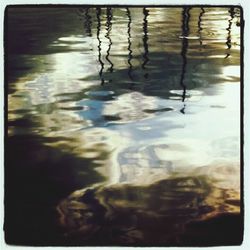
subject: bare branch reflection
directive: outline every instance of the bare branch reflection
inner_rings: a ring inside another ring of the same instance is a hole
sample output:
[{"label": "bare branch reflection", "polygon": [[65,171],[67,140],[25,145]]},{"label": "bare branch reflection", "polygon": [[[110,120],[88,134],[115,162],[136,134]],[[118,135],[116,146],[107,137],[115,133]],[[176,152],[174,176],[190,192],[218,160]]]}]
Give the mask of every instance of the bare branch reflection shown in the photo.
[{"label": "bare branch reflection", "polygon": [[198,18],[198,32],[199,36],[200,46],[202,46],[202,29],[203,31],[202,24],[202,16],[204,15],[205,11],[206,10],[202,7],[201,6],[201,11]]},{"label": "bare branch reflection", "polygon": [[85,5],[74,7],[18,7],[9,6],[6,10],[6,52],[7,120],[6,195],[6,240],[9,244],[31,245],[126,246],[175,246],[186,245],[198,246],[240,244],[242,235],[240,181],[240,94],[241,24],[241,8],[234,6],[221,7],[199,6],[162,7],[146,6],[96,6]]},{"label": "bare branch reflection", "polygon": [[108,46],[106,58],[107,61],[109,62],[110,66],[108,69],[108,71],[112,73],[113,71],[114,64],[112,62],[109,58],[110,54],[111,47],[112,45],[112,41],[110,35],[110,33],[112,29],[112,9],[108,7],[107,10],[107,17],[106,28],[107,32],[105,36],[108,40],[109,41]]},{"label": "bare branch reflection", "polygon": [[91,27],[92,26],[91,15],[89,13],[90,9],[88,8],[86,8],[85,11],[85,21],[86,33],[90,36],[92,36]]},{"label": "bare branch reflection", "polygon": [[131,81],[133,81],[132,70],[133,72],[133,66],[131,62],[133,58],[133,52],[131,46],[132,48],[131,35],[131,25],[132,21],[131,14],[129,8],[126,8],[126,14],[128,18],[127,30],[128,38],[128,63],[129,67],[128,71],[128,75]]},{"label": "bare branch reflection", "polygon": [[[187,56],[188,44],[189,26],[190,14],[189,12],[191,8],[189,7],[185,7],[183,8],[182,17],[183,15],[182,24],[182,49],[181,54],[183,62],[182,64],[182,68],[180,80],[180,84],[183,89],[182,100],[182,102],[184,102],[186,97],[186,91],[187,87],[185,81],[185,77],[187,62]],[[184,115],[185,111],[185,104],[181,111]]]},{"label": "bare branch reflection", "polygon": [[100,64],[101,68],[100,69],[99,74],[101,81],[101,85],[105,84],[104,83],[104,79],[102,75],[103,74],[104,64],[102,60],[101,47],[102,42],[100,38],[101,22],[101,8],[97,7],[99,8],[96,8],[97,24],[97,32],[98,48],[98,60]]},{"label": "bare branch reflection", "polygon": [[231,32],[232,22],[234,18],[235,13],[234,8],[235,7],[231,7],[228,11],[230,15],[230,17],[228,21],[228,26],[227,30],[228,32],[226,44],[227,46],[227,53],[225,58],[226,58],[230,57],[231,41]]},{"label": "bare branch reflection", "polygon": [[[143,38],[143,42],[144,52],[143,56],[144,60],[142,65],[142,69],[145,70],[146,68],[146,64],[147,64],[149,60],[148,53],[149,55],[148,40],[148,23],[147,19],[149,15],[149,10],[146,9],[148,8],[143,8],[143,12],[144,16],[143,21],[143,34],[144,32]],[[145,73],[144,76],[144,78],[148,79],[148,73]]]}]

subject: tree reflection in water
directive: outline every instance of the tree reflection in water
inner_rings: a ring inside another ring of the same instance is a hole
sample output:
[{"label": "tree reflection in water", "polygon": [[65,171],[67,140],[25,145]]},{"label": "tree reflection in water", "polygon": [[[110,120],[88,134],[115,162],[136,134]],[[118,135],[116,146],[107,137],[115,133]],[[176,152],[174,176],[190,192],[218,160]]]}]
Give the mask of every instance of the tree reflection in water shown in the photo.
[{"label": "tree reflection in water", "polygon": [[133,86],[133,79],[132,72],[133,66],[131,62],[133,58],[133,52],[131,48],[132,44],[131,39],[131,22],[132,24],[131,14],[129,8],[126,8],[126,12],[128,19],[127,31],[128,37],[128,63],[129,67],[128,72],[129,79],[131,80],[131,87],[130,87],[132,90]]},{"label": "tree reflection in water", "polygon": [[112,10],[111,8],[107,8],[107,17],[106,28],[107,32],[105,36],[108,40],[109,41],[107,53],[106,51],[106,57],[105,57],[108,62],[110,64],[110,68],[109,66],[108,71],[112,73],[113,71],[114,64],[110,61],[109,57],[112,44],[112,41],[110,37],[110,33],[112,28]]},{"label": "tree reflection in water", "polygon": [[[21,8],[9,7],[8,12],[7,50],[8,94],[8,136],[6,172],[6,240],[12,244],[43,245],[71,245],[190,246],[199,246],[240,244],[242,235],[242,222],[240,207],[240,80],[240,26],[241,10],[235,6],[230,8],[189,6],[165,8],[143,7],[84,6],[79,8]],[[56,223],[59,215],[61,224]]]},{"label": "tree reflection in water", "polygon": [[100,17],[101,15],[101,8],[96,8],[97,24],[97,39],[99,44],[98,45],[98,60],[101,66],[99,73],[99,74],[101,81],[101,85],[105,84],[104,83],[103,74],[104,67],[104,64],[101,58],[102,58],[101,50],[102,52],[101,46],[102,42],[100,38],[101,21]]},{"label": "tree reflection in water", "polygon": [[[69,244],[106,245],[147,246],[175,246],[210,245],[225,244],[224,235],[230,236],[226,244],[238,244],[241,240],[242,229],[240,225],[240,217],[238,213],[226,213],[226,210],[235,208],[240,205],[232,204],[230,199],[225,201],[224,197],[229,195],[225,189],[216,188],[210,183],[208,178],[202,175],[191,177],[174,177],[145,186],[120,185],[87,189],[74,193],[62,202],[57,208],[59,212],[61,225],[66,229],[66,237]],[[224,203],[224,211],[223,213],[219,205],[222,199]]]},{"label": "tree reflection in water", "polygon": [[[186,91],[187,87],[185,83],[184,82],[185,75],[187,62],[187,54],[188,44],[189,26],[190,13],[189,15],[190,8],[189,7],[185,7],[182,14],[183,16],[182,35],[182,41],[183,39],[181,55],[183,59],[183,62],[181,74],[180,84],[183,89],[182,100],[182,102],[184,102],[186,97]],[[184,106],[181,110],[181,113],[185,114],[185,103]]]},{"label": "tree reflection in water", "polygon": [[226,45],[227,45],[228,52],[225,58],[228,58],[230,56],[231,42],[231,30],[232,22],[234,18],[234,13],[235,15],[234,9],[232,6],[229,10],[230,15],[230,19],[228,21],[228,27],[227,29],[228,33]]}]

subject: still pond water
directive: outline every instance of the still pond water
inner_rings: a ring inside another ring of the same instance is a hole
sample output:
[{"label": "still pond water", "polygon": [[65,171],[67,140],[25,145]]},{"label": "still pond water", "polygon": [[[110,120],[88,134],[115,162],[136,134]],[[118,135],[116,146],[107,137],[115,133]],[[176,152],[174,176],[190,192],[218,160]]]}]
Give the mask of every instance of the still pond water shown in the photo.
[{"label": "still pond water", "polygon": [[88,8],[84,7],[8,7],[6,14],[6,37],[8,110],[5,177],[5,223],[6,241],[11,244],[24,245],[107,245],[156,246],[221,245],[240,244],[242,236],[242,223],[240,211],[240,48],[241,10],[236,7],[221,8],[203,7],[154,8],[150,7]]}]

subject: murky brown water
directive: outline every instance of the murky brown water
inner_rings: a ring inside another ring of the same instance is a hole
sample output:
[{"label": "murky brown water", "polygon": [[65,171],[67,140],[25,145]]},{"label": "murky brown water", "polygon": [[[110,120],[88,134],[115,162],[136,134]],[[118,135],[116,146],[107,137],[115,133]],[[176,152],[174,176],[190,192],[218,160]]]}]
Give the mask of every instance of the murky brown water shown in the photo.
[{"label": "murky brown water", "polygon": [[6,239],[8,243],[22,245],[110,245],[155,246],[223,245],[240,244],[242,237],[242,225],[240,201],[240,48],[241,11],[236,7],[214,7],[137,8],[133,7],[109,8],[83,8],[10,7],[7,11],[6,35],[8,110],[8,135],[6,143],[6,164],[5,223]]}]

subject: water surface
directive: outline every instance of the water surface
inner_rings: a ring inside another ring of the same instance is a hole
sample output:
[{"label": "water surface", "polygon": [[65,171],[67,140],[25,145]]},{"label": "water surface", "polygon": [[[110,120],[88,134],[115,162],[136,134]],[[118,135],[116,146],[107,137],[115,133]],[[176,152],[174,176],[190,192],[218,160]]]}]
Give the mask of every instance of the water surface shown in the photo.
[{"label": "water surface", "polygon": [[7,11],[6,51],[7,55],[8,135],[6,147],[6,217],[5,221],[6,239],[10,244],[39,245],[129,245],[135,246],[222,245],[240,244],[242,235],[240,200],[240,45],[241,11],[236,7],[184,7],[158,8],[152,7],[88,8],[84,5],[82,8],[62,7],[10,7]]}]

